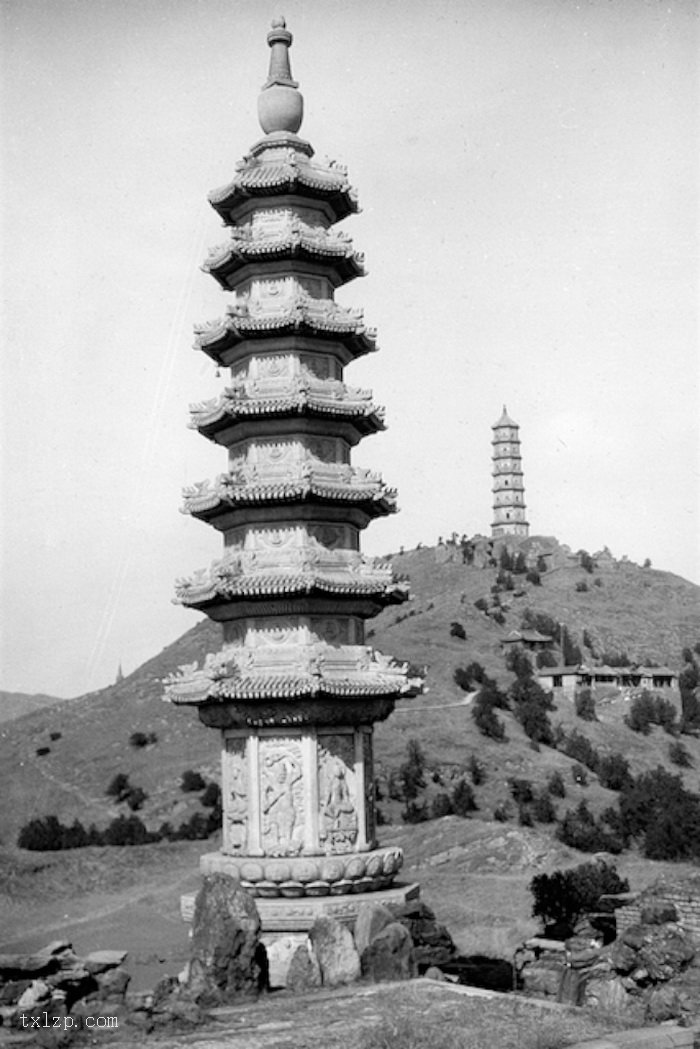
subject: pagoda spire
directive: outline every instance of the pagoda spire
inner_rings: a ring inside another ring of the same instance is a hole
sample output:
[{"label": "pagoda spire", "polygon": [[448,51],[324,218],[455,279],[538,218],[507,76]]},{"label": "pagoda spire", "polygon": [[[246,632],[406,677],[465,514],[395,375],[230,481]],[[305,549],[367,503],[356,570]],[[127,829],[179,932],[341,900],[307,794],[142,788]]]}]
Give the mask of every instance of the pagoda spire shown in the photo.
[{"label": "pagoda spire", "polygon": [[271,49],[268,77],[258,98],[258,119],[263,130],[267,135],[277,133],[296,134],[301,126],[303,115],[303,97],[298,90],[298,82],[292,79],[289,52],[294,37],[287,29],[284,17],[278,17],[272,20],[272,27],[266,39]]},{"label": "pagoda spire", "polygon": [[492,527],[492,539],[510,535],[528,537],[529,527],[525,514],[525,496],[518,424],[510,417],[504,403],[501,417],[493,426],[493,437],[492,441],[494,516]]}]

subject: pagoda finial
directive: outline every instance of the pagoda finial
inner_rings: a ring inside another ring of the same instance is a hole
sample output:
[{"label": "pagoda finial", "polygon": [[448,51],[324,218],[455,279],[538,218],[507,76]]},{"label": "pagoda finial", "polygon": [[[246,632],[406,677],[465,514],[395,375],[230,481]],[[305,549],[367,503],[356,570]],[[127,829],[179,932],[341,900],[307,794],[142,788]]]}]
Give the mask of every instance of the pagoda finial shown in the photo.
[{"label": "pagoda finial", "polygon": [[271,49],[269,73],[258,99],[258,117],[263,131],[268,135],[276,132],[295,133],[299,130],[303,117],[303,98],[298,89],[298,82],[292,78],[289,56],[289,49],[293,40],[292,34],[287,30],[285,19],[280,16],[273,19],[267,40]]}]

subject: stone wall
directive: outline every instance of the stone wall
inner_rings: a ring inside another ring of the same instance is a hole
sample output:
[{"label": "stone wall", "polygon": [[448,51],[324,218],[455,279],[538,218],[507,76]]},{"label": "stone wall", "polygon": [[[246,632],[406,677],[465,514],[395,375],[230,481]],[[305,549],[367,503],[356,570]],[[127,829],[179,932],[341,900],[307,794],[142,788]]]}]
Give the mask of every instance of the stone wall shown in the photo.
[{"label": "stone wall", "polygon": [[640,923],[642,909],[652,900],[673,905],[678,915],[679,923],[690,933],[700,941],[700,873],[670,884],[661,881],[640,895],[633,901],[616,911],[616,919],[618,935],[631,926]]}]

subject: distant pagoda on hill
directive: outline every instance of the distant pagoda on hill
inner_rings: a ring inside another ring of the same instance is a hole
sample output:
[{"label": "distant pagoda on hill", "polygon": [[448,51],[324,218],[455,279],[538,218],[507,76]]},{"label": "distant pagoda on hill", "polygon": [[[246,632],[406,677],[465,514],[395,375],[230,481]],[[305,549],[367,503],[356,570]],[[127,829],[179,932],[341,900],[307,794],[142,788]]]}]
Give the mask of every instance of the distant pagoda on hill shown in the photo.
[{"label": "distant pagoda on hill", "polygon": [[494,425],[492,443],[494,515],[492,526],[492,538],[501,538],[507,536],[527,537],[529,533],[529,525],[525,516],[525,496],[519,435],[519,426],[510,418],[504,405],[502,415]]},{"label": "distant pagoda on hill", "polygon": [[[407,585],[396,577],[390,564],[361,554],[360,533],[373,519],[396,511],[396,494],[375,472],[351,465],[351,451],[363,437],[384,429],[383,410],[373,403],[370,391],[344,384],[344,366],[376,349],[374,332],[364,324],[362,312],[335,304],[334,290],[363,273],[363,257],[334,225],[359,209],[344,167],[316,161],[311,145],[298,136],[304,105],[290,71],[288,49],[293,39],[282,19],[276,19],[268,36],[271,53],[269,77],[259,97],[258,115],[264,134],[239,164],[233,181],[208,197],[230,232],[227,242],[211,251],[203,267],[231,297],[223,317],[196,328],[196,347],[231,372],[231,382],[217,399],[191,406],[191,427],[228,451],[228,472],[185,489],[184,511],[222,532],[225,552],[211,567],[177,583],[177,600],[223,624],[223,646],[200,666],[185,667],[165,683],[167,700],[196,706],[203,724],[222,730],[223,839],[221,852],[202,857],[202,871],[234,874],[258,900],[264,931],[307,929],[320,907],[349,921],[366,891],[405,899],[406,889],[390,888],[403,859],[399,849],[376,846],[372,725],[390,714],[397,698],[414,694],[422,685],[398,664],[365,645],[365,622],[388,605],[408,599]],[[285,897],[297,898],[290,918]]]}]

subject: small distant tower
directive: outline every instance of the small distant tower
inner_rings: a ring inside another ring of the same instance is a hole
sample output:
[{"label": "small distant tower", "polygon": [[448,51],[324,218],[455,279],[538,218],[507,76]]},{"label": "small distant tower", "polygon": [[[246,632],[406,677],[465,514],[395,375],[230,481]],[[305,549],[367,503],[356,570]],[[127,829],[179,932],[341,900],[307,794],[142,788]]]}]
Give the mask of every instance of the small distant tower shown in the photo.
[{"label": "small distant tower", "polygon": [[115,684],[119,684],[124,680],[124,676],[121,661],[118,666],[116,678],[115,680]]},{"label": "small distant tower", "polygon": [[492,525],[492,539],[510,535],[527,537],[529,533],[529,525],[525,516],[525,497],[518,425],[510,418],[504,404],[502,416],[493,426],[493,471],[494,519]]}]

